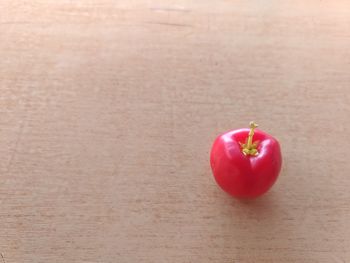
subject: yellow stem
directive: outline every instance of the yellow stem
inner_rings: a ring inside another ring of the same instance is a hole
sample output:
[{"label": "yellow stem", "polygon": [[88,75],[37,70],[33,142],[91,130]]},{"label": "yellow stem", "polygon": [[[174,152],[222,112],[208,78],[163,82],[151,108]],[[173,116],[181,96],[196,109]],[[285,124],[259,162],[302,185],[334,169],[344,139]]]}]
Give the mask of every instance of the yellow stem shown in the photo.
[{"label": "yellow stem", "polygon": [[258,154],[257,147],[257,143],[256,141],[253,145],[253,139],[255,127],[256,129],[258,126],[256,123],[252,122],[250,122],[250,130],[248,136],[248,137],[245,144],[241,144],[242,148],[242,150],[243,154],[248,155],[256,156]]},{"label": "yellow stem", "polygon": [[252,145],[253,137],[254,133],[254,129],[259,126],[253,122],[250,122],[250,131],[248,136],[247,147],[249,149],[251,149]]}]

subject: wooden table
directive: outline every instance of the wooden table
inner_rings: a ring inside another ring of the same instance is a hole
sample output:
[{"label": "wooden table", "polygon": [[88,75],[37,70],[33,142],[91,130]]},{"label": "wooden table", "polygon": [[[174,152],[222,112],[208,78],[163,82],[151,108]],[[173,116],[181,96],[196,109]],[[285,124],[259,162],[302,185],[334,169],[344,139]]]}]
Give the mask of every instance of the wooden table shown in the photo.
[{"label": "wooden table", "polygon": [[[0,175],[0,251],[5,263],[103,262],[197,262],[253,262],[350,262],[350,138],[350,1],[187,1],[75,1],[5,0],[0,2]],[[219,189],[212,178],[208,159],[211,143],[218,133],[229,129],[247,126],[250,120],[256,120],[262,128],[280,140],[285,158],[280,178],[272,190],[262,198],[249,202],[236,201]]]}]

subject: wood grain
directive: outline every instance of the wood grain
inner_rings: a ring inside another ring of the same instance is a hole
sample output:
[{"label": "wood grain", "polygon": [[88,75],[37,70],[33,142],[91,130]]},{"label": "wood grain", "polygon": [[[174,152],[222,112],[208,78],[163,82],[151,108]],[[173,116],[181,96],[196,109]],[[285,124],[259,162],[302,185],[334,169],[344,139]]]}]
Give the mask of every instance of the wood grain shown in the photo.
[{"label": "wood grain", "polygon": [[[350,73],[350,5],[348,1],[191,1],[187,0],[173,1],[52,1],[23,1],[3,0],[0,4],[0,221],[0,250],[6,263],[49,262],[279,262],[350,262],[350,164],[349,159]],[[280,139],[284,156],[282,175],[272,190],[262,198],[249,202],[235,201],[220,190],[212,178],[208,160],[211,144],[217,134],[229,129],[247,126],[250,120],[258,121],[262,129]]]}]

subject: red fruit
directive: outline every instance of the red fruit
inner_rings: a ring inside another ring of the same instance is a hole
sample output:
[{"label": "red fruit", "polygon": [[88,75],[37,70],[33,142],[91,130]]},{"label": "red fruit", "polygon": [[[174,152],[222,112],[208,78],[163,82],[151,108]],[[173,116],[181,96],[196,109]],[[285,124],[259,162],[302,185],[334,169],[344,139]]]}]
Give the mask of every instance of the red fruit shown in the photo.
[{"label": "red fruit", "polygon": [[275,182],[280,172],[282,161],[280,146],[276,139],[260,130],[254,130],[257,126],[254,122],[250,122],[250,129],[241,129],[229,131],[217,137],[212,147],[210,158],[211,166],[215,180],[223,190],[235,197],[240,198],[255,198],[267,192]]}]

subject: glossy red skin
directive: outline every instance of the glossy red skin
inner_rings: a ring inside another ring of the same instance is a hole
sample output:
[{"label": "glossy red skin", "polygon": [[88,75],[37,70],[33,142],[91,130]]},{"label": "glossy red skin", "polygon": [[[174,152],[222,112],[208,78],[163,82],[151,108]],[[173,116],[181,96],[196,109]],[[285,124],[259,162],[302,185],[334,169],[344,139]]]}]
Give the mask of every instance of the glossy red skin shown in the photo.
[{"label": "glossy red skin", "polygon": [[259,153],[257,156],[245,156],[242,152],[239,142],[244,143],[248,137],[249,129],[240,129],[227,132],[217,137],[213,144],[210,157],[211,167],[216,181],[222,189],[231,195],[237,198],[241,198],[250,199],[258,197],[268,191],[275,182],[281,169],[282,161],[280,146],[276,139],[260,130],[256,129],[253,138],[253,142],[259,141],[258,149]]}]

